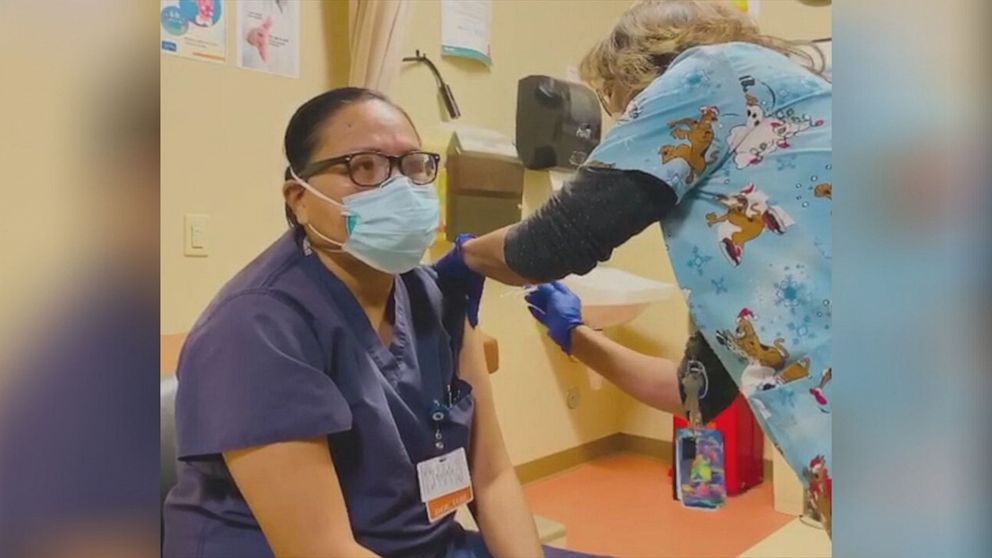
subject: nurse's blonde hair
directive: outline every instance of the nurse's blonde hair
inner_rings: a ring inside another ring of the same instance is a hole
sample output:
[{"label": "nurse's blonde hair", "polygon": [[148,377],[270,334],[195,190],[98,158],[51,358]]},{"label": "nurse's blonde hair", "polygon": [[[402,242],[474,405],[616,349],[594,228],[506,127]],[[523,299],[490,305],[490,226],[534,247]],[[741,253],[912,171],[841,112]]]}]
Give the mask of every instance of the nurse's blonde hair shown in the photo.
[{"label": "nurse's blonde hair", "polygon": [[638,93],[664,72],[668,65],[684,50],[698,46],[734,42],[747,42],[763,46],[796,59],[813,73],[822,74],[824,67],[822,52],[818,62],[809,52],[799,49],[799,45],[811,45],[815,53],[820,50],[810,42],[790,41],[762,34],[754,20],[731,2],[716,0],[640,0],[623,14],[609,35],[590,50],[580,63],[580,77],[597,91],[611,111],[619,111]]}]

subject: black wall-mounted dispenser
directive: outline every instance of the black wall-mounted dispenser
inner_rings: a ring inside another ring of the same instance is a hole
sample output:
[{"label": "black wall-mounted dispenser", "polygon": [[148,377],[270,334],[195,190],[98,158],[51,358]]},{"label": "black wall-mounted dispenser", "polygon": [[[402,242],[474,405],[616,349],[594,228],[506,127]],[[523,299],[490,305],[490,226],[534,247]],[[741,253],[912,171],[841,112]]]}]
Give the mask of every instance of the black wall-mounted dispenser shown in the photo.
[{"label": "black wall-mounted dispenser", "polygon": [[542,170],[553,168],[575,168],[581,165],[600,141],[602,126],[600,106],[595,93],[584,85],[541,75],[531,75],[518,81],[515,143],[519,157],[527,169]]}]

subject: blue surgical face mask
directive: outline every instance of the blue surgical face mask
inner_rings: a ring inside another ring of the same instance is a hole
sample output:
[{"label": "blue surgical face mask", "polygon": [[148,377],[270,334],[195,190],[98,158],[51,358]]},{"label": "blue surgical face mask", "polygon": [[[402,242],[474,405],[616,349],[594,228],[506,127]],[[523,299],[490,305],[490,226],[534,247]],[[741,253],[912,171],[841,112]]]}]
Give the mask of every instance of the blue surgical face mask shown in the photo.
[{"label": "blue surgical face mask", "polygon": [[391,178],[377,189],[348,196],[339,202],[326,196],[292,173],[294,180],[322,200],[342,208],[347,223],[348,239],[342,242],[331,239],[309,224],[305,225],[324,241],[337,245],[357,259],[376,269],[389,274],[402,274],[418,266],[426,251],[435,240],[439,221],[439,204],[435,188],[431,185],[415,186],[408,177],[400,175]]}]

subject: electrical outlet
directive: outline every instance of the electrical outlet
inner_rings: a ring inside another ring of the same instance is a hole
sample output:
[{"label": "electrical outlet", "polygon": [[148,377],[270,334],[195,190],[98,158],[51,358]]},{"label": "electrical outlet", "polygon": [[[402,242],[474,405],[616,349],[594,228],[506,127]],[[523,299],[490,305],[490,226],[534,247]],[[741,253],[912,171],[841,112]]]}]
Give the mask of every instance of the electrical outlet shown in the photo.
[{"label": "electrical outlet", "polygon": [[184,217],[184,255],[188,257],[206,257],[209,253],[209,237],[208,230],[209,216],[200,214],[186,214]]},{"label": "electrical outlet", "polygon": [[566,403],[569,409],[576,409],[579,405],[581,401],[581,397],[580,393],[578,389],[573,387],[568,389],[566,393]]}]

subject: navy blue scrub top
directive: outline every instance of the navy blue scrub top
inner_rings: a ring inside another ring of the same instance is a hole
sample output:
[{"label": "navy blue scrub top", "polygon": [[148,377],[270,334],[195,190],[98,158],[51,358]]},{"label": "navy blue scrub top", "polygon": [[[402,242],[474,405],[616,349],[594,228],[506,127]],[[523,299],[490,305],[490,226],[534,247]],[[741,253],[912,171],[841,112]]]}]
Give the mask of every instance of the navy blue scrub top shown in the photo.
[{"label": "navy blue scrub top", "polygon": [[[176,401],[178,480],[166,499],[164,556],[182,558],[213,557],[268,557],[273,555],[258,524],[222,459],[222,452],[285,441],[327,436],[357,543],[382,556],[444,556],[464,534],[452,515],[431,525],[421,502],[415,464],[468,445],[474,406],[470,385],[456,377],[463,314],[445,312],[432,272],[421,267],[397,278],[393,294],[394,338],[390,347],[383,345],[351,291],[318,260],[299,230],[290,230],[223,287],[191,331],[180,358]],[[442,426],[444,449],[437,449],[430,410],[436,400],[446,401],[449,383],[455,399],[449,419]]]}]

